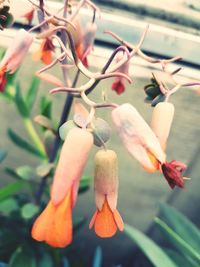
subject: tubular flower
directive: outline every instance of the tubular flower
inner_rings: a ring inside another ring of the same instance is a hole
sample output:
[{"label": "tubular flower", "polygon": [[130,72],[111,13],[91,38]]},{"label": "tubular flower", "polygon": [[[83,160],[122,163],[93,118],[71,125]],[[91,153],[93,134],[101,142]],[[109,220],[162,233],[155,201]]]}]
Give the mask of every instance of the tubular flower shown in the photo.
[{"label": "tubular flower", "polygon": [[[122,94],[125,90],[125,79],[122,77],[116,77],[112,85],[112,90],[114,90],[118,95]],[[122,65],[117,71],[128,75],[129,71],[130,62],[128,61]],[[118,56],[116,60],[116,64],[117,63],[121,60],[122,60],[123,56],[123,54],[121,53],[119,54],[118,55]]]},{"label": "tubular flower", "polygon": [[8,48],[0,64],[0,73],[11,72],[9,73],[14,73],[18,67],[19,67],[27,53],[29,48],[31,45],[33,41],[33,38],[31,34],[23,29],[20,29],[17,34],[17,35]]},{"label": "tubular flower", "polygon": [[95,159],[95,173],[94,182],[95,198],[97,209],[93,216],[89,225],[90,230],[94,225],[94,230],[99,237],[105,238],[112,237],[116,232],[118,228],[121,231],[123,231],[124,227],[123,221],[116,207],[117,205],[118,184],[117,163],[117,156],[115,152],[111,150],[101,150],[96,153]]},{"label": "tubular flower", "polygon": [[83,28],[82,30],[81,25],[79,19],[77,19],[75,24],[77,29],[77,33],[76,37],[74,37],[75,46],[78,57],[87,68],[88,66],[88,60],[87,58],[90,53],[93,49],[93,48],[97,27],[95,23],[90,23],[92,22],[87,23],[85,28],[83,32]]},{"label": "tubular flower", "polygon": [[33,59],[36,60],[40,60],[45,64],[47,65],[51,63],[52,61],[52,53],[55,49],[55,47],[51,39],[49,38],[45,38],[41,44],[41,45],[38,51],[36,51],[33,55]]},{"label": "tubular flower", "polygon": [[182,173],[183,169],[183,164],[175,161],[170,162],[166,162],[166,156],[162,149],[158,139],[154,133],[138,112],[132,105],[128,104],[124,104],[113,110],[112,114],[112,118],[114,123],[125,146],[131,155],[135,157],[146,170],[152,172],[159,170],[162,172],[170,186],[172,189],[176,185],[183,188],[184,183]]},{"label": "tubular flower", "polygon": [[41,215],[37,219],[34,224],[32,230],[32,237],[38,241],[43,241],[52,246],[57,247],[64,247],[71,243],[72,239],[72,209],[75,204],[81,175],[86,164],[88,156],[93,144],[93,137],[91,133],[86,130],[78,128],[74,128],[69,131],[62,148],[58,164],[55,173],[51,190],[51,198],[47,206]]}]

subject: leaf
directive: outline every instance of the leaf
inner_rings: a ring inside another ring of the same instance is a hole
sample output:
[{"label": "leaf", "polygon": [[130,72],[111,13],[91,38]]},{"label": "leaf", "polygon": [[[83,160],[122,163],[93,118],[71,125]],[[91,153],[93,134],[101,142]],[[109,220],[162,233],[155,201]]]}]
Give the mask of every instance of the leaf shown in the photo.
[{"label": "leaf", "polygon": [[30,252],[29,254],[27,250],[24,250],[20,247],[13,253],[9,262],[8,267],[36,267],[36,261],[32,254]]},{"label": "leaf", "polygon": [[92,179],[92,177],[88,176],[83,176],[81,179],[79,189],[79,193],[82,193],[88,190],[90,186]]},{"label": "leaf", "polygon": [[22,96],[21,92],[21,88],[19,82],[16,83],[16,87],[15,102],[19,112],[23,117],[27,118],[29,115],[29,111],[25,102]]},{"label": "leaf", "polygon": [[35,76],[33,76],[32,79],[30,86],[28,90],[25,98],[26,100],[26,104],[29,110],[29,112],[31,111],[33,106],[36,99],[37,94],[40,83],[40,80]]},{"label": "leaf", "polygon": [[7,155],[7,151],[3,149],[0,149],[0,163],[5,159]]},{"label": "leaf", "polygon": [[25,180],[30,180],[34,179],[36,174],[35,173],[34,169],[29,166],[25,165],[25,166],[18,167],[16,170],[16,174],[21,178]]},{"label": "leaf", "polygon": [[45,97],[47,96],[43,96],[41,99],[40,106],[40,111],[41,115],[43,115],[49,118],[51,118],[52,102]]},{"label": "leaf", "polygon": [[169,257],[173,259],[173,260],[177,265],[178,266],[184,266],[195,267],[199,267],[199,265],[198,265],[194,263],[193,263],[186,258],[186,257],[171,249],[166,249],[165,247],[165,252],[167,253]]},{"label": "leaf", "polygon": [[47,117],[46,117],[43,115],[37,115],[34,119],[35,122],[41,126],[52,131],[54,133],[56,133],[56,131],[51,120]]},{"label": "leaf", "polygon": [[46,254],[42,254],[42,256],[40,258],[38,263],[38,267],[54,267],[54,264],[52,258],[49,254],[45,253]]},{"label": "leaf", "polygon": [[13,212],[18,210],[19,208],[19,206],[17,202],[14,198],[9,198],[7,199],[6,199],[0,202],[0,213],[3,213],[1,214],[8,216],[6,215],[10,215]]},{"label": "leaf", "polygon": [[169,257],[157,244],[138,230],[126,224],[125,227],[125,231],[128,236],[133,240],[136,245],[140,247],[140,248],[147,257],[152,263],[155,267],[162,267],[164,262],[164,267],[178,267]]},{"label": "leaf", "polygon": [[97,247],[97,249],[96,249],[93,263],[93,267],[101,267],[102,263],[102,251],[101,247]]},{"label": "leaf", "polygon": [[0,201],[1,201],[13,195],[22,189],[25,185],[24,181],[17,181],[13,183],[11,183],[1,188],[0,189]]},{"label": "leaf", "polygon": [[167,205],[168,204],[161,203],[160,206],[160,216],[172,230],[174,230],[179,236],[185,240],[187,240],[187,243],[191,245],[192,247],[198,251],[200,251],[200,232],[198,228],[183,215],[175,209]]},{"label": "leaf", "polygon": [[21,210],[21,214],[24,219],[29,219],[33,217],[38,213],[39,209],[40,208],[36,205],[32,203],[28,203],[24,205]]},{"label": "leaf", "polygon": [[43,158],[44,158],[44,155],[40,153],[41,152],[31,145],[25,140],[22,138],[11,129],[8,129],[8,135],[13,142],[19,147],[31,153],[36,156]]},{"label": "leaf", "polygon": [[158,218],[155,218],[155,221],[159,228],[168,240],[176,247],[178,251],[187,257],[188,256],[195,260],[200,264],[200,255],[198,251],[196,251],[193,247],[188,244],[187,240],[185,240],[175,232],[163,221]]},{"label": "leaf", "polygon": [[36,168],[36,172],[38,176],[42,177],[47,176],[54,167],[54,164],[52,163],[45,163],[41,165],[40,165]]}]

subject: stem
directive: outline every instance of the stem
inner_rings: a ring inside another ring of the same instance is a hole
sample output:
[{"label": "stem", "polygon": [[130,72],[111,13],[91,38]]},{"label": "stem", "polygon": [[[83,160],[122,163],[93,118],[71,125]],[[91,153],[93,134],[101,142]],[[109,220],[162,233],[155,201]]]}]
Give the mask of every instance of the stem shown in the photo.
[{"label": "stem", "polygon": [[29,134],[29,135],[34,143],[35,145],[38,149],[43,157],[45,158],[47,157],[46,153],[45,148],[35,129],[30,118],[24,118],[23,121],[26,128]]}]

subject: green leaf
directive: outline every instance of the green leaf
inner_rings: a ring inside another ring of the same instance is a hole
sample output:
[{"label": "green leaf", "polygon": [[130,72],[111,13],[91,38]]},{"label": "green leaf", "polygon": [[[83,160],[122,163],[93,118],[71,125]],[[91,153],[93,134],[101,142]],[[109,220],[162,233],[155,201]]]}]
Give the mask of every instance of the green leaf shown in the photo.
[{"label": "green leaf", "polygon": [[189,257],[190,257],[196,261],[200,266],[200,256],[199,251],[195,250],[190,244],[175,232],[163,221],[158,218],[155,218],[155,221],[159,228],[168,240],[175,246],[177,250],[188,258]]},{"label": "green leaf", "polygon": [[152,263],[155,267],[161,267],[164,263],[164,267],[178,267],[162,249],[153,241],[138,230],[128,225],[125,225],[125,231],[128,236],[133,240],[136,245],[140,247],[140,248],[147,257]]},{"label": "green leaf", "polygon": [[54,167],[54,164],[52,163],[45,163],[41,165],[40,165],[36,168],[36,172],[38,176],[42,177],[47,176]]},{"label": "green leaf", "polygon": [[36,267],[36,261],[32,254],[26,250],[21,249],[23,248],[18,248],[12,255],[8,265],[8,267]]},{"label": "green leaf", "polygon": [[25,98],[27,107],[28,107],[30,113],[30,111],[31,111],[37,96],[38,88],[39,88],[40,80],[35,76],[33,76],[32,79],[30,86],[28,90]]},{"label": "green leaf", "polygon": [[28,203],[24,205],[21,210],[21,214],[24,219],[29,219],[33,217],[38,213],[39,209],[40,208],[36,205],[32,203]]},{"label": "green leaf", "polygon": [[19,82],[16,83],[16,87],[15,102],[19,112],[22,116],[26,118],[27,117],[29,116],[29,111],[25,102],[22,96],[21,92],[21,88]]},{"label": "green leaf", "polygon": [[183,215],[175,209],[167,205],[168,204],[161,203],[160,206],[160,216],[172,230],[173,230],[182,238],[187,241],[187,243],[191,245],[195,250],[200,251],[200,232],[198,228]]},{"label": "green leaf", "polygon": [[17,175],[21,178],[25,180],[31,180],[35,178],[36,173],[35,173],[34,169],[29,166],[20,166],[22,167],[18,167],[16,170]]},{"label": "green leaf", "polygon": [[3,149],[0,149],[0,163],[5,159],[7,155],[7,151]]},{"label": "green leaf", "polygon": [[79,189],[79,193],[82,193],[86,191],[90,188],[91,180],[92,182],[92,177],[88,176],[83,176],[81,179]]},{"label": "green leaf", "polygon": [[41,98],[40,107],[40,114],[45,116],[46,117],[51,118],[52,102],[49,100],[48,100],[46,96],[44,96]]},{"label": "green leaf", "polygon": [[8,129],[8,135],[13,142],[18,146],[23,149],[31,153],[36,156],[43,158],[44,158],[44,155],[34,147],[27,142],[27,141],[22,138],[11,129]]},{"label": "green leaf", "polygon": [[21,190],[25,185],[24,181],[17,181],[13,183],[11,183],[9,184],[4,187],[0,188],[0,201],[1,201],[11,196]]},{"label": "green leaf", "polygon": [[167,253],[169,257],[173,259],[173,260],[177,265],[178,266],[183,266],[194,267],[198,267],[200,266],[196,263],[190,261],[192,260],[187,259],[184,255],[182,255],[175,251],[171,249],[166,249],[165,247],[165,252]]},{"label": "green leaf", "polygon": [[0,213],[2,213],[3,215],[7,215],[6,216],[19,209],[19,206],[17,202],[14,198],[10,198],[6,199],[0,202]]}]

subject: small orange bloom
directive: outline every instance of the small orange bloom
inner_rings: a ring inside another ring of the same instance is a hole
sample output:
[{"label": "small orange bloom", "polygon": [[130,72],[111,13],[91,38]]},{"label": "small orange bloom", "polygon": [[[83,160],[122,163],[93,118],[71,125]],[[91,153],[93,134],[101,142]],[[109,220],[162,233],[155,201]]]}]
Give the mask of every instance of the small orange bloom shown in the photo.
[{"label": "small orange bloom", "polygon": [[69,192],[64,199],[59,205],[55,206],[51,200],[49,202],[45,209],[37,219],[34,224],[32,230],[32,237],[36,240],[41,242],[43,241],[53,247],[64,247],[68,245],[72,242],[72,201],[71,192]]},{"label": "small orange bloom", "polygon": [[96,153],[95,159],[95,173],[94,182],[95,198],[97,209],[93,216],[89,225],[90,230],[94,225],[94,230],[99,237],[105,238],[112,237],[116,232],[118,228],[121,231],[123,231],[124,227],[123,221],[117,209],[118,182],[117,165],[117,156],[115,152],[111,150],[101,150]]},{"label": "small orange bloom", "polygon": [[45,64],[47,65],[51,63],[52,61],[52,52],[54,51],[55,47],[53,44],[51,39],[47,38],[46,39],[45,38],[41,44],[41,45],[40,49],[33,54],[33,59],[36,60],[40,60]]},{"label": "small orange bloom", "polygon": [[92,218],[89,225],[89,229],[90,229],[94,226],[95,233],[100,237],[103,238],[107,238],[112,237],[116,232],[118,228],[122,232],[124,228],[124,224],[122,219],[117,209],[116,208],[113,212],[111,209],[106,198],[105,199],[103,206],[101,210],[97,209]]}]

